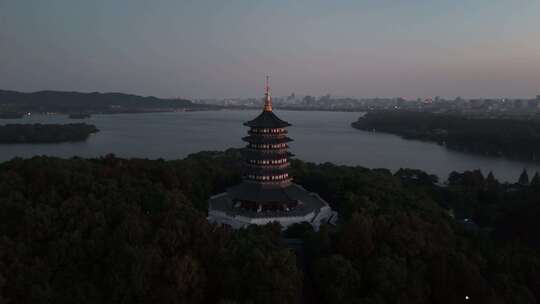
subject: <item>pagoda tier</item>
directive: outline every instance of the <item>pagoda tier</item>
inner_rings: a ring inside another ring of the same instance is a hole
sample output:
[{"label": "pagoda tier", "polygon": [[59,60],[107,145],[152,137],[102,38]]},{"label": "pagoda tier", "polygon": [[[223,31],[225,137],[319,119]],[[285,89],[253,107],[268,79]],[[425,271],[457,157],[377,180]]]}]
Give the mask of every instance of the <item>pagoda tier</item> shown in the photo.
[{"label": "pagoda tier", "polygon": [[[265,153],[265,152],[252,149],[244,149],[241,153],[246,163],[251,164],[282,164],[282,162],[287,161],[288,163],[288,159],[295,155],[284,149],[280,151],[282,152],[276,153]],[[266,160],[269,162],[264,162]]]},{"label": "pagoda tier", "polygon": [[[282,120],[275,115],[271,110],[269,111],[265,109],[262,113],[252,120],[244,123],[244,125],[249,127],[256,128],[256,130],[250,130],[255,132],[259,131],[263,131],[268,130],[268,132],[279,132],[283,128],[290,126],[292,125],[287,122]],[[273,129],[271,131],[267,129]]]},{"label": "pagoda tier", "polygon": [[247,142],[251,144],[279,144],[286,143],[294,141],[293,140],[285,136],[281,136],[277,137],[273,136],[259,136],[249,135],[251,136],[243,137],[242,139]]},{"label": "pagoda tier", "polygon": [[[286,165],[282,167],[277,168],[270,166],[265,167],[267,168],[252,166],[246,166],[247,171],[245,175],[252,174],[256,176],[268,176],[271,178],[261,180],[275,181],[282,180],[288,178],[289,168],[290,166]],[[250,179],[255,179],[247,176]]]},{"label": "pagoda tier", "polygon": [[[256,128],[255,127],[249,130],[248,129],[248,134],[253,135],[272,135],[272,133],[270,133],[270,130],[274,130],[275,131],[276,129],[257,128]],[[286,129],[282,128],[278,128],[277,130],[278,134],[283,135],[289,134],[288,133],[288,131]]]},{"label": "pagoda tier", "polygon": [[269,211],[274,210],[287,211],[296,207],[300,204],[299,200],[295,198],[294,194],[296,189],[294,187],[290,187],[291,183],[288,184],[281,187],[269,187],[268,185],[254,182],[244,182],[236,186],[228,189],[228,194],[235,199],[235,208],[242,208],[255,211],[255,209],[262,209],[259,211]]}]

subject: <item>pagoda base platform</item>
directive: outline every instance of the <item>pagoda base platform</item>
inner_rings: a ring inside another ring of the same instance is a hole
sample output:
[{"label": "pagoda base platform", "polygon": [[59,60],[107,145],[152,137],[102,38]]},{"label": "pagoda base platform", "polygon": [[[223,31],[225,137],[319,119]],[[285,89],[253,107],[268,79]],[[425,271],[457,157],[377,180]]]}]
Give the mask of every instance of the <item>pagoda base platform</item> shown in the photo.
[{"label": "pagoda base platform", "polygon": [[300,202],[299,206],[289,211],[262,211],[258,212],[237,207],[230,194],[226,192],[213,196],[209,200],[208,221],[214,223],[231,226],[232,228],[237,229],[250,225],[263,225],[274,222],[278,222],[284,229],[293,224],[306,222],[311,224],[317,231],[321,224],[335,224],[338,216],[336,212],[331,209],[327,202],[322,199],[318,194],[309,192],[299,185],[292,183],[289,187],[293,188],[291,192],[295,193],[294,198]]}]

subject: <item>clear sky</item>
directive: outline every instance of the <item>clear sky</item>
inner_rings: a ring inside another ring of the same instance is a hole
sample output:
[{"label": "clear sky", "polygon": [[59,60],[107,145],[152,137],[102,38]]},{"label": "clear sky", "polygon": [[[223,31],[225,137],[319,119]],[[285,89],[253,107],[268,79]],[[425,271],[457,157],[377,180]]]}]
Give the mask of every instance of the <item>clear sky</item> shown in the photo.
[{"label": "clear sky", "polygon": [[213,0],[0,0],[0,88],[27,91],[43,90],[110,91],[167,97],[178,96],[191,98],[214,97],[249,97],[262,95],[265,74],[270,74],[274,95],[302,94],[365,97],[384,96],[388,97],[401,96],[409,98],[435,96],[456,97],[530,97],[540,93],[540,0]]}]

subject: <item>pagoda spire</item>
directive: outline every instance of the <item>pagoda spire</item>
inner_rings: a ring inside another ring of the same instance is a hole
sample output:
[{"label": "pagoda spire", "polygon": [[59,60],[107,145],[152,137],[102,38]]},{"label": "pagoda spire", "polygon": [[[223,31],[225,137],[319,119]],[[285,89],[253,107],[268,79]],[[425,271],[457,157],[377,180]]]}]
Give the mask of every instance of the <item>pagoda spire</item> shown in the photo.
[{"label": "pagoda spire", "polygon": [[269,80],[269,76],[266,76],[265,92],[265,96],[264,111],[271,112],[272,112],[272,102],[270,92]]}]

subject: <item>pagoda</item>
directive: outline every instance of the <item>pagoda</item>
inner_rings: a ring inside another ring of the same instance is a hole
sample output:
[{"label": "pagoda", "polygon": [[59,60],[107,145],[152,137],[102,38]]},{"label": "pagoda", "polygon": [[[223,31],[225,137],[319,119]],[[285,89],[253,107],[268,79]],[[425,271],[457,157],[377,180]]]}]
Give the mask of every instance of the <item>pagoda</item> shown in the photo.
[{"label": "pagoda", "polygon": [[288,151],[288,143],[292,141],[288,136],[287,127],[292,125],[282,120],[273,112],[268,78],[267,76],[265,90],[263,111],[254,119],[243,124],[249,128],[248,135],[242,139],[248,144],[241,152],[244,160],[243,181],[239,184],[230,188],[225,192],[211,197],[209,201],[208,221],[214,222],[238,228],[253,224],[263,225],[272,222],[279,222],[284,228],[295,223],[307,222],[313,225],[316,229],[324,222],[333,222],[337,219],[337,215],[319,195],[309,192],[302,187],[294,183],[290,170],[290,158],[294,155]]}]

